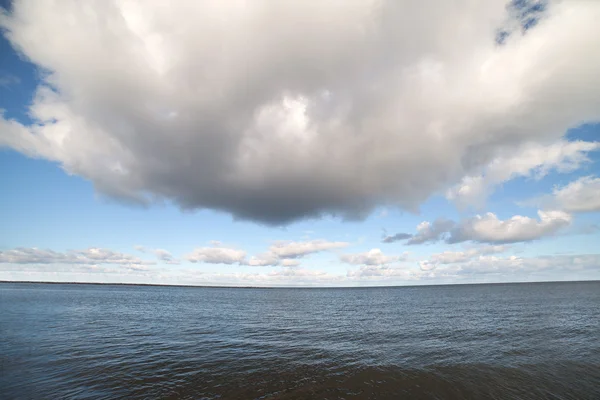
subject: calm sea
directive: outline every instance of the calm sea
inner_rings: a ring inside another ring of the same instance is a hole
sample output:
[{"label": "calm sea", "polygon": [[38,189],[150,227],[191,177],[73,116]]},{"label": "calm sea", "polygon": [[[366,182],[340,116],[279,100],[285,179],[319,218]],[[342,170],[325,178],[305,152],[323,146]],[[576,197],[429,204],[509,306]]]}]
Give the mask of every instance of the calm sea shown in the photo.
[{"label": "calm sea", "polygon": [[0,397],[4,399],[165,398],[206,399],[600,399],[600,282],[584,282],[351,289],[250,289],[40,284],[0,284]]}]

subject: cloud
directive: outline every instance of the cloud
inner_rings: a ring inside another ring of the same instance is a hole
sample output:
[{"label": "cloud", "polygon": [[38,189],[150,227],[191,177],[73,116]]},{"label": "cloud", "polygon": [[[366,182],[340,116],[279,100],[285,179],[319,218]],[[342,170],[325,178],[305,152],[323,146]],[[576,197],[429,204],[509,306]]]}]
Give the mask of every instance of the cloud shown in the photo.
[{"label": "cloud", "polygon": [[216,264],[220,263],[227,264],[236,264],[252,266],[274,266],[295,267],[301,263],[295,259],[302,258],[310,254],[342,248],[350,244],[346,242],[333,242],[321,239],[301,242],[287,241],[277,241],[272,244],[266,252],[253,256],[248,259],[246,251],[232,248],[224,247],[222,243],[218,241],[210,241],[212,247],[206,247],[198,248],[184,257],[187,261],[209,263]]},{"label": "cloud", "polygon": [[190,271],[186,279],[197,284],[245,286],[320,286],[340,285],[344,283],[344,276],[329,273],[324,271],[298,268],[283,268],[283,269],[271,271],[267,273],[230,273],[200,274],[196,271]]},{"label": "cloud", "polygon": [[297,266],[301,263],[295,259],[304,257],[314,253],[332,250],[342,248],[350,244],[346,242],[333,242],[321,239],[300,242],[288,241],[278,241],[271,245],[268,251],[262,254],[252,257],[248,260],[247,265],[254,266]]},{"label": "cloud", "polygon": [[267,253],[252,257],[248,260],[247,265],[254,266],[275,266],[279,265],[281,261],[276,255]]},{"label": "cloud", "polygon": [[442,240],[449,244],[471,241],[482,243],[497,244],[503,244],[529,241],[552,235],[562,228],[570,225],[572,218],[571,214],[563,211],[546,211],[538,210],[538,219],[517,215],[505,220],[501,220],[493,213],[489,212],[483,215],[477,215],[463,220],[458,223],[451,220],[440,218],[431,223],[426,220],[417,226],[417,232],[405,244],[421,244],[429,242],[436,242]]},{"label": "cloud", "polygon": [[163,261],[169,264],[179,264],[179,260],[176,260],[170,252],[166,250],[162,249],[155,249],[154,252],[156,256],[159,260]]},{"label": "cloud", "polygon": [[285,260],[281,260],[281,265],[285,267],[293,267],[301,265],[299,264],[301,263],[297,260],[291,259],[283,259]]},{"label": "cloud", "polygon": [[189,254],[185,256],[185,259],[193,263],[199,262],[213,264],[243,264],[246,257],[246,252],[244,251],[231,248],[221,247],[203,247],[195,249]]},{"label": "cloud", "polygon": [[538,179],[543,177],[553,170],[563,173],[571,172],[579,168],[585,163],[591,162],[586,153],[600,149],[600,142],[590,142],[578,141],[572,142],[560,141],[550,145],[544,145],[536,143],[530,143],[523,146],[516,154],[512,151],[505,155],[496,158],[484,168],[482,173],[478,175],[467,176],[457,185],[447,192],[446,197],[462,206],[473,205],[482,206],[486,198],[496,186],[517,177],[534,177]]},{"label": "cloud", "polygon": [[359,269],[350,271],[347,272],[347,279],[356,280],[360,281],[365,279],[370,280],[419,280],[419,274],[404,267],[391,267],[387,265],[362,265]]},{"label": "cloud", "polygon": [[403,260],[407,257],[403,256],[388,256],[384,255],[380,249],[371,249],[370,251],[362,253],[352,254],[345,254],[340,256],[340,260],[345,263],[356,265],[384,265]]},{"label": "cloud", "polygon": [[555,188],[553,192],[553,198],[552,205],[560,209],[570,212],[591,212],[600,211],[600,178],[589,176],[582,177],[562,187]]},{"label": "cloud", "polygon": [[581,272],[585,271],[596,270],[600,264],[600,254],[580,254],[578,255],[556,255],[533,257],[521,257],[513,256],[501,258],[493,256],[480,257],[461,264],[451,265],[440,270],[440,276],[445,274],[455,276],[468,275],[503,274],[514,278],[519,276],[518,274],[523,272],[530,273],[554,271],[573,272]]},{"label": "cloud", "polygon": [[13,85],[17,85],[22,81],[18,77],[11,74],[7,74],[0,71],[0,87],[8,88],[8,87]]},{"label": "cloud", "polygon": [[346,242],[333,242],[325,240],[310,240],[312,241],[296,242],[279,241],[269,247],[269,253],[279,258],[300,258],[310,254],[336,249],[343,248],[350,244]]},{"label": "cloud", "polygon": [[125,201],[145,203],[167,199],[186,209],[206,208],[225,211],[236,217],[275,225],[327,214],[360,219],[378,205],[397,206],[413,212],[432,194],[442,192],[465,176],[475,176],[495,159],[527,148],[528,143],[550,143],[561,140],[568,128],[600,117],[600,24],[600,2],[590,1],[554,1],[535,18],[535,28],[520,13],[506,12],[506,0],[440,2],[436,0],[413,2],[392,0],[347,2],[338,0],[252,2],[241,6],[235,1],[181,1],[166,8],[160,0],[138,2],[95,0],[84,7],[76,0],[52,1],[14,0],[11,13],[0,16],[3,33],[25,57],[46,72],[29,111],[34,123],[29,126],[0,118],[0,144],[33,157],[55,161],[67,171],[90,180],[101,194]]},{"label": "cloud", "polygon": [[17,248],[4,251],[0,251],[0,263],[25,264],[61,264],[84,265],[114,264],[125,266],[139,266],[156,264],[151,261],[146,261],[134,256],[106,249],[92,247],[85,250],[71,250],[64,252],[59,252],[35,248]]},{"label": "cloud", "polygon": [[506,246],[494,245],[489,245],[487,246],[482,246],[469,249],[462,251],[447,251],[440,253],[432,254],[428,260],[419,261],[420,270],[429,271],[434,269],[441,264],[445,265],[450,264],[463,263],[481,256],[505,252],[508,248]]},{"label": "cloud", "polygon": [[164,262],[168,264],[180,264],[180,260],[176,259],[170,252],[164,249],[150,249],[143,246],[137,245],[133,247],[139,251],[145,253],[150,253],[156,255],[157,259]]},{"label": "cloud", "polygon": [[572,220],[572,216],[566,212],[560,211],[540,211],[538,213],[539,219],[535,219],[523,216],[517,215],[505,220],[500,220],[494,213],[487,213],[483,216],[477,215],[464,221],[451,231],[450,236],[447,240],[448,243],[458,243],[471,240],[472,241],[483,243],[494,243],[498,244],[531,241],[555,234],[560,229],[569,225]]},{"label": "cloud", "polygon": [[444,218],[438,218],[432,223],[425,221],[421,223],[417,226],[417,233],[410,238],[406,243],[410,245],[421,244],[428,242],[435,242],[443,239],[448,232],[455,226],[455,222]]},{"label": "cloud", "polygon": [[397,233],[397,234],[385,236],[382,240],[383,243],[392,243],[394,242],[408,239],[412,237],[412,234],[404,233]]}]

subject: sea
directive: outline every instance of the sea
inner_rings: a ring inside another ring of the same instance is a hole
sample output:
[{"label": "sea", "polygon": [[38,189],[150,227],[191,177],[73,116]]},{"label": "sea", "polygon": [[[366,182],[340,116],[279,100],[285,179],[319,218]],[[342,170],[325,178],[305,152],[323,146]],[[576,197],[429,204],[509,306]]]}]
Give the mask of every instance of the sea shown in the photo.
[{"label": "sea", "polygon": [[362,288],[225,288],[71,284],[0,283],[0,399],[10,399],[600,399],[600,282],[570,282]]}]

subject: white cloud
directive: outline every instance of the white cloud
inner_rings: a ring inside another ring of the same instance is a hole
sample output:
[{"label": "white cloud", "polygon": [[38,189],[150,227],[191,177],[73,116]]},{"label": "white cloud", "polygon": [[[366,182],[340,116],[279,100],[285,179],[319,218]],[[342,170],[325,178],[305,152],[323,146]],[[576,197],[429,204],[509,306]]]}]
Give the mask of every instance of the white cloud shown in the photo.
[{"label": "white cloud", "polygon": [[140,245],[137,245],[133,248],[141,252],[154,254],[158,260],[162,261],[168,264],[180,264],[180,260],[176,259],[170,252],[164,249],[150,249]]},{"label": "white cloud", "polygon": [[490,212],[465,219],[457,223],[451,220],[439,219],[431,223],[424,221],[417,226],[417,233],[408,240],[406,244],[420,244],[428,242],[436,242],[442,240],[450,244],[468,241],[495,244],[511,243],[529,241],[552,235],[562,228],[570,225],[572,218],[571,214],[561,211],[546,211],[538,210],[538,219],[517,215],[505,220],[500,220],[495,214]]},{"label": "white cloud", "polygon": [[274,266],[279,265],[281,261],[278,257],[273,254],[267,253],[252,257],[248,260],[247,265],[254,266]]},{"label": "white cloud", "polygon": [[600,178],[588,176],[577,179],[565,186],[557,188],[553,191],[553,206],[569,212],[591,212],[600,211]]},{"label": "white cloud", "polygon": [[222,285],[245,286],[322,286],[339,285],[344,283],[344,276],[329,273],[324,271],[296,268],[284,268],[266,273],[229,273],[207,274],[198,274],[197,271],[190,271],[186,279],[190,280],[197,284]]},{"label": "white cloud", "polygon": [[2,73],[2,71],[0,71],[0,87],[7,88],[8,88],[13,85],[17,85],[22,81],[18,77],[11,74]]},{"label": "white cloud", "polygon": [[206,208],[226,211],[239,218],[277,224],[328,214],[360,218],[380,204],[414,210],[432,194],[442,192],[465,176],[477,176],[485,165],[531,144],[559,141],[568,128],[600,118],[600,9],[598,1],[553,1],[537,25],[522,35],[516,30],[499,46],[496,32],[507,24],[506,0],[471,1],[328,0],[252,2],[241,4],[236,1],[181,1],[164,8],[163,1],[94,0],[83,5],[77,0],[52,1],[14,0],[13,14],[0,16],[0,24],[7,38],[31,61],[47,72],[29,111],[35,122],[31,127],[0,119],[0,145],[59,163],[65,170],[91,180],[99,192],[115,198],[141,202],[170,199],[185,209]]},{"label": "white cloud", "polygon": [[470,240],[483,243],[511,243],[529,241],[538,239],[555,234],[558,230],[569,225],[572,220],[572,216],[566,212],[560,211],[542,211],[538,211],[539,220],[523,216],[517,215],[505,220],[500,220],[494,213],[487,213],[483,216],[479,215],[464,221],[458,226],[452,230],[451,235],[448,239],[448,243],[457,243]]},{"label": "white cloud", "polygon": [[[205,247],[194,249],[194,251],[184,257],[185,260],[192,262],[199,262],[215,264],[221,263],[226,264],[236,264],[252,266],[275,266],[294,267],[300,264],[296,259],[301,258],[314,253],[332,250],[346,247],[350,243],[344,242],[334,242],[320,239],[301,242],[285,241],[277,241],[272,244],[266,252],[247,258],[247,252],[242,250],[226,247],[220,241],[210,241],[211,247]],[[170,253],[162,249],[148,250],[141,246],[135,246],[139,250],[156,254],[158,258],[165,261],[170,260],[174,263],[176,261]]]},{"label": "white cloud", "polygon": [[223,247],[203,247],[194,249],[191,253],[185,256],[185,259],[193,263],[200,262],[214,264],[243,264],[246,257],[246,252],[241,250]]},{"label": "white cloud", "polygon": [[463,178],[462,182],[448,191],[446,197],[457,202],[461,206],[473,205],[482,206],[486,198],[496,186],[517,177],[534,177],[538,179],[546,175],[552,170],[564,173],[573,171],[590,161],[587,155],[588,152],[600,149],[600,143],[579,141],[574,142],[560,141],[550,145],[544,145],[536,143],[530,143],[523,146],[516,154],[512,150],[505,155],[496,158],[486,166],[480,175],[474,175]]},{"label": "white cloud", "polygon": [[472,248],[461,251],[447,251],[440,253],[436,253],[431,255],[428,260],[419,261],[420,270],[429,271],[434,269],[439,265],[462,263],[466,262],[480,256],[501,253],[507,250],[507,246],[497,245],[487,245]]},{"label": "white cloud", "polygon": [[285,260],[281,260],[281,265],[287,267],[293,267],[301,265],[299,264],[301,263],[297,260],[293,259],[283,259]]},{"label": "white cloud", "polygon": [[384,255],[380,249],[371,249],[370,251],[362,253],[352,254],[345,254],[340,256],[340,260],[345,263],[356,265],[384,265],[404,260],[406,259],[406,255],[398,256],[388,256]]},{"label": "white cloud", "polygon": [[325,240],[310,240],[312,241],[296,242],[292,242],[280,241],[273,244],[269,249],[270,253],[279,258],[299,258],[314,253],[336,249],[343,248],[350,244],[346,242],[333,242]]},{"label": "white cloud", "polygon": [[554,271],[573,272],[580,272],[597,270],[600,266],[600,254],[580,254],[578,255],[557,255],[533,257],[522,257],[512,256],[503,258],[492,256],[483,256],[461,264],[454,264],[444,268],[440,268],[440,273],[445,273],[451,275],[470,275],[503,274],[518,279],[523,276],[519,273],[530,273]]},{"label": "white cloud", "polygon": [[391,267],[387,265],[362,265],[356,270],[348,271],[347,278],[351,280],[394,280],[418,280],[420,274],[405,267],[399,266]]},{"label": "white cloud", "polygon": [[[422,270],[413,265],[364,265],[348,270],[344,275],[314,269],[281,267],[264,273],[227,272],[223,273],[206,272],[195,268],[186,269],[176,268],[160,269],[152,266],[153,262],[145,261],[107,250],[93,249],[63,253],[36,249],[14,249],[0,253],[0,280],[31,280],[97,282],[113,282],[248,286],[350,286],[429,283],[442,283],[492,281],[496,282],[543,279],[597,279],[600,269],[600,254],[553,255],[534,257],[498,257],[493,254],[503,251],[501,246],[483,246],[478,248],[478,255],[471,249],[465,249],[466,257],[459,254],[451,255],[447,252],[430,258],[439,260],[437,264],[427,264]],[[88,254],[87,259],[81,257]]]},{"label": "white cloud", "polygon": [[342,248],[350,244],[346,242],[333,242],[321,239],[299,242],[289,241],[277,241],[270,246],[268,251],[262,254],[252,257],[248,260],[247,265],[254,266],[297,266],[301,263],[293,259],[302,258],[310,254]]},{"label": "white cloud", "polygon": [[0,263],[23,264],[60,264],[83,265],[116,264],[118,265],[131,266],[137,265],[139,266],[156,264],[151,261],[146,261],[134,256],[106,249],[92,247],[84,250],[71,250],[64,252],[59,252],[35,248],[18,248],[2,251],[0,251]]}]

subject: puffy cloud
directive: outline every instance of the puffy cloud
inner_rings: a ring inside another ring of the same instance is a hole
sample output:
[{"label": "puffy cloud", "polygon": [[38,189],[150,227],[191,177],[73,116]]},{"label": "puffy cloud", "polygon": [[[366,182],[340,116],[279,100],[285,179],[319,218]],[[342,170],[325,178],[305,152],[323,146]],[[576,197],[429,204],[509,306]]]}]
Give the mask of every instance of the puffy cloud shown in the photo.
[{"label": "puffy cloud", "polygon": [[577,179],[563,187],[556,188],[553,192],[553,206],[569,212],[589,212],[600,211],[600,178],[588,176]]},{"label": "puffy cloud", "polygon": [[552,235],[562,228],[568,226],[572,220],[571,214],[563,211],[546,211],[538,210],[538,219],[517,215],[505,220],[500,220],[495,214],[490,212],[483,215],[477,215],[463,220],[458,223],[445,219],[438,219],[432,223],[425,221],[417,225],[417,233],[408,240],[406,244],[420,244],[428,242],[436,242],[442,240],[449,244],[471,241],[483,243],[498,244],[529,241]]},{"label": "puffy cloud", "polygon": [[470,240],[483,243],[511,243],[535,240],[545,236],[553,235],[560,229],[570,224],[572,220],[572,216],[566,212],[560,211],[540,211],[538,213],[539,219],[535,219],[523,216],[517,215],[505,220],[500,220],[494,213],[487,213],[483,216],[479,215],[464,221],[452,231],[450,236],[447,240],[448,243],[457,243]]},{"label": "puffy cloud", "polygon": [[448,232],[455,226],[455,222],[443,218],[439,218],[432,223],[425,221],[421,223],[417,226],[417,233],[410,238],[407,242],[408,245],[421,244],[428,242],[435,242],[440,240],[445,237]]},{"label": "puffy cloud", "polygon": [[575,141],[575,142],[560,141],[550,145],[544,145],[536,143],[530,143],[523,146],[517,153],[511,152],[498,157],[486,166],[480,175],[474,175],[463,178],[462,182],[448,191],[446,197],[463,206],[470,205],[477,205],[481,206],[486,198],[490,193],[494,186],[518,177],[530,177],[541,178],[553,169],[559,172],[571,172],[577,169],[583,164],[590,161],[587,155],[588,152],[600,149],[600,143],[594,142]]},{"label": "puffy cloud", "polygon": [[384,265],[403,260],[407,257],[403,256],[388,256],[384,255],[380,249],[373,249],[367,252],[354,254],[345,254],[340,256],[340,260],[346,263],[356,265]]},{"label": "puffy cloud", "polygon": [[280,241],[275,243],[269,248],[269,252],[273,255],[279,258],[300,258],[310,254],[325,251],[336,249],[343,248],[350,244],[346,242],[333,242],[325,240],[310,240],[312,241],[296,242],[292,242]]},{"label": "puffy cloud", "polygon": [[204,247],[195,249],[189,254],[185,256],[185,259],[193,263],[200,262],[214,264],[243,264],[246,257],[246,253],[245,251],[224,247]]},{"label": "puffy cloud", "polygon": [[391,243],[399,241],[408,239],[412,237],[412,234],[404,233],[397,233],[397,234],[385,236],[382,240],[383,243]]},{"label": "puffy cloud", "polygon": [[506,11],[506,0],[472,1],[358,1],[325,0],[255,2],[223,1],[181,1],[165,7],[163,1],[96,0],[91,2],[14,0],[11,13],[0,16],[0,24],[11,44],[46,72],[29,112],[35,123],[31,126],[0,119],[0,145],[59,163],[65,170],[91,180],[99,192],[115,198],[146,203],[166,198],[186,209],[205,208],[223,210],[241,218],[276,224],[327,213],[360,218],[378,205],[395,205],[412,211],[433,193],[442,192],[465,176],[477,176],[483,166],[520,148],[525,143],[547,143],[561,139],[568,128],[600,117],[600,24],[599,1],[556,1],[533,18]]},{"label": "puffy cloud", "polygon": [[106,249],[92,247],[85,250],[72,250],[64,252],[59,252],[35,248],[17,248],[4,251],[0,251],[0,263],[23,264],[56,264],[87,265],[114,264],[126,266],[137,266],[156,264],[151,261],[146,261],[134,256]]}]

